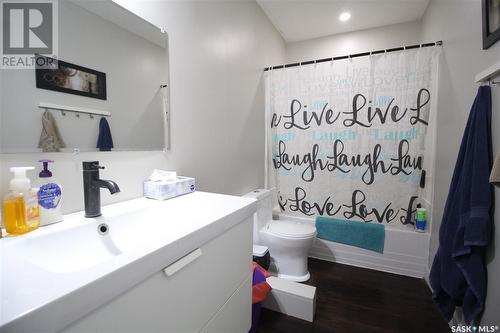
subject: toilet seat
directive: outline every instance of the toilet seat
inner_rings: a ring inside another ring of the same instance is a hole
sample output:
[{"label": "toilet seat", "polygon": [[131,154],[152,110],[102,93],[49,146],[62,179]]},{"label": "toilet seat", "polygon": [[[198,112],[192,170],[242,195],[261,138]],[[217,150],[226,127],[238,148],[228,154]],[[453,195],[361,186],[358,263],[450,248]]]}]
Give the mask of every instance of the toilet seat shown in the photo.
[{"label": "toilet seat", "polygon": [[273,234],[284,237],[289,238],[310,238],[316,236],[316,229],[314,225],[298,222],[283,220],[269,221],[266,227],[267,231]]}]

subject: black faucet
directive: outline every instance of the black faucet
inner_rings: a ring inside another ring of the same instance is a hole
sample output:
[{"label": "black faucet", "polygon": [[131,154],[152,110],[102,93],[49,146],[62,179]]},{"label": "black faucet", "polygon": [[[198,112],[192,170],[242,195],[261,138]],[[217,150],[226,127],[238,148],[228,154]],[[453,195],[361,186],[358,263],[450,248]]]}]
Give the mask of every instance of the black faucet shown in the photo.
[{"label": "black faucet", "polygon": [[120,192],[119,186],[113,181],[99,179],[99,169],[104,169],[104,167],[99,165],[99,161],[83,161],[83,179],[84,193],[85,215],[88,218],[97,217],[101,215],[100,188],[106,188],[113,194]]}]

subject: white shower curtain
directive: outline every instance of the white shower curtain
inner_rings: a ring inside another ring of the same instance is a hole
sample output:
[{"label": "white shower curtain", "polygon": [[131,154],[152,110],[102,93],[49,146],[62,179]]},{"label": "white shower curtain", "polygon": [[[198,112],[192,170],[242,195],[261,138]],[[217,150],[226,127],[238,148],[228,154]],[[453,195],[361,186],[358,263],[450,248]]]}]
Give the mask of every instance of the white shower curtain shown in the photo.
[{"label": "white shower curtain", "polygon": [[266,186],[277,189],[277,200],[282,211],[287,214],[303,217],[328,216],[348,220],[388,224],[404,228],[409,214],[419,201],[419,184],[424,164],[424,151],[434,144],[427,135],[430,117],[435,112],[438,62],[440,47],[422,48],[266,71],[265,76],[266,100],[267,171]]}]

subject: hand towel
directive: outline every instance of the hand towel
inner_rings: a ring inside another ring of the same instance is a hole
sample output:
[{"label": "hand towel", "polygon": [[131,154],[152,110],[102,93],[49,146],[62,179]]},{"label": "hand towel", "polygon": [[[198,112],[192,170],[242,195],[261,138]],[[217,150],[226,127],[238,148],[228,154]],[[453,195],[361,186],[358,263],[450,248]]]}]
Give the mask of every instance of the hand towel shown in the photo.
[{"label": "hand towel", "polygon": [[434,259],[429,279],[433,292],[433,298],[447,321],[451,320],[456,306],[462,307],[466,324],[478,319],[483,310],[486,298],[487,278],[484,255],[486,246],[490,243],[493,220],[491,215],[493,187],[489,184],[489,176],[492,159],[491,120],[491,90],[489,86],[481,86],[473,103],[462,140],[442,217],[439,233],[439,247]]},{"label": "hand towel", "polygon": [[109,125],[107,121],[103,116],[100,120],[99,127],[99,134],[97,142],[96,148],[99,148],[100,151],[111,151],[112,148],[114,148],[113,143],[112,137]]},{"label": "hand towel", "polygon": [[491,184],[496,185],[494,186],[500,187],[500,151],[497,155],[491,171],[489,180]]},{"label": "hand towel", "polygon": [[49,111],[45,111],[42,116],[42,129],[38,145],[38,148],[42,148],[42,152],[58,152],[62,148],[66,147],[58,129],[54,116]]}]

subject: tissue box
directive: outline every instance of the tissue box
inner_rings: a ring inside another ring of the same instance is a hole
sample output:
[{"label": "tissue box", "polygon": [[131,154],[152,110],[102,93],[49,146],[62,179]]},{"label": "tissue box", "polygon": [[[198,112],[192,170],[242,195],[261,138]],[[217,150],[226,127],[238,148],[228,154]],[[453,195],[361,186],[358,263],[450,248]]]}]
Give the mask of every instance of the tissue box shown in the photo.
[{"label": "tissue box", "polygon": [[176,179],[170,180],[157,180],[159,181],[148,180],[144,181],[143,188],[144,196],[148,198],[159,200],[164,200],[190,193],[195,191],[195,179],[191,178],[178,176]]}]

